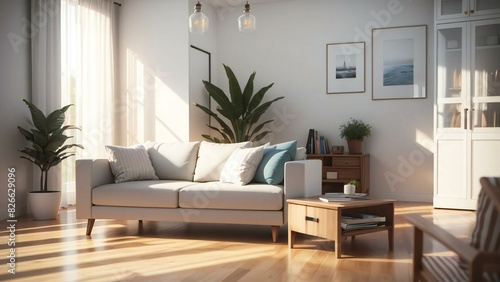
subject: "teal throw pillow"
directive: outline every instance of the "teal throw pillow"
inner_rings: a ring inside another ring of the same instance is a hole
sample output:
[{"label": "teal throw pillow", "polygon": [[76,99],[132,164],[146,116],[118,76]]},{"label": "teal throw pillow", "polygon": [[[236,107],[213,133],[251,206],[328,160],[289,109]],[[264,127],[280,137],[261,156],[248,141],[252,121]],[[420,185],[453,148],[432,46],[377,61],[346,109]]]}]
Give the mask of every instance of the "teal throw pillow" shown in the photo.
[{"label": "teal throw pillow", "polygon": [[269,146],[271,148],[273,148],[281,150],[285,150],[290,154],[291,160],[295,160],[296,155],[297,151],[297,141],[295,140],[291,141],[290,141],[277,144]]},{"label": "teal throw pillow", "polygon": [[293,160],[287,150],[279,149],[273,147],[269,147],[264,149],[264,155],[259,166],[258,167],[254,177],[253,182],[261,183],[265,183],[269,184],[276,185],[283,183],[284,179],[284,166],[286,162]]}]

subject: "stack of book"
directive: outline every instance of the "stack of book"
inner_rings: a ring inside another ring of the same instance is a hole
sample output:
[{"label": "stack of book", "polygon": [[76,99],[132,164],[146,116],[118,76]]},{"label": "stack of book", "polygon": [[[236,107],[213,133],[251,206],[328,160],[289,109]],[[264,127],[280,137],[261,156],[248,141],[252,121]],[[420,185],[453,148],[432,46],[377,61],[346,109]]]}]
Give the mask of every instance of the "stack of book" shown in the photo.
[{"label": "stack of book", "polygon": [[347,231],[350,230],[379,227],[380,226],[385,226],[386,217],[370,214],[344,214],[341,218],[341,225],[342,229]]},{"label": "stack of book", "polygon": [[307,154],[330,154],[330,151],[328,141],[324,136],[319,136],[318,131],[314,129],[310,129],[309,132],[306,147]]}]

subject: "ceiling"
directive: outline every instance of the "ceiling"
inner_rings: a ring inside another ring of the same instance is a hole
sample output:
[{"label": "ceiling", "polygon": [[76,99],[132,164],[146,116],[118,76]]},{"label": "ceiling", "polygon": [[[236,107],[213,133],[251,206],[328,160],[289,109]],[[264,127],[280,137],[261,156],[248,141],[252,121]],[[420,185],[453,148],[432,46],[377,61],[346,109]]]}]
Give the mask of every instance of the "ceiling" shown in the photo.
[{"label": "ceiling", "polygon": [[[242,7],[246,4],[246,0],[201,0],[204,2],[208,3],[217,8],[231,6],[235,7],[242,6]],[[278,2],[291,1],[289,0],[248,0],[248,1],[250,5],[255,4]]]}]

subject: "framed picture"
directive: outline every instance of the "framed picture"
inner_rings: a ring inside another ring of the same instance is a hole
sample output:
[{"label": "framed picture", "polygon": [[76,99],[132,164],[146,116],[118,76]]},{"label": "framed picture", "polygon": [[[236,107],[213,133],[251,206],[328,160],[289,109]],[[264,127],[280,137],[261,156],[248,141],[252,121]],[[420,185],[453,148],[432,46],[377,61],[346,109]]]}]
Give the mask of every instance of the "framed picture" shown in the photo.
[{"label": "framed picture", "polygon": [[412,26],[372,29],[372,100],[400,99],[421,99],[426,98],[426,73],[427,63],[426,47],[427,28],[424,24],[419,26]]},{"label": "framed picture", "polygon": [[350,93],[365,92],[365,42],[352,42],[350,43],[337,43],[327,44],[327,94]]}]

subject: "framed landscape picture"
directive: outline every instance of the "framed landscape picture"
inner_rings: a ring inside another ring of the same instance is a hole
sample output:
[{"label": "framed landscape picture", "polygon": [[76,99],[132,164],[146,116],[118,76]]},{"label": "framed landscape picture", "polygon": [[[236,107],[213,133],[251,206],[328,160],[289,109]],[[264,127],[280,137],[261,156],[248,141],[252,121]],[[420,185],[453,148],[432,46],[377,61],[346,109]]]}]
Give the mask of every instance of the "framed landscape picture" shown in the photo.
[{"label": "framed landscape picture", "polygon": [[365,92],[365,42],[353,42],[351,43],[337,43],[327,44],[327,94]]},{"label": "framed landscape picture", "polygon": [[372,100],[399,99],[418,99],[426,98],[426,75],[427,61],[426,46],[427,28],[424,24],[420,26],[413,26],[372,29]]}]

